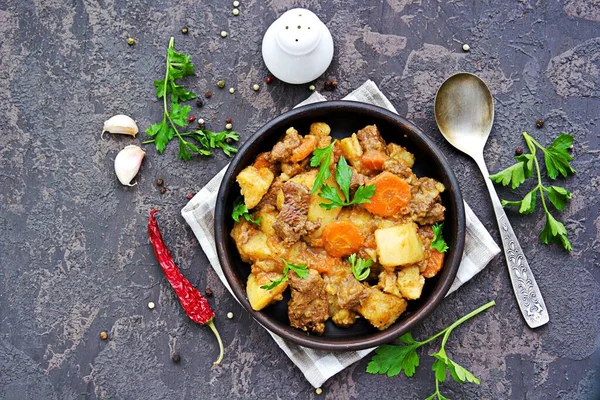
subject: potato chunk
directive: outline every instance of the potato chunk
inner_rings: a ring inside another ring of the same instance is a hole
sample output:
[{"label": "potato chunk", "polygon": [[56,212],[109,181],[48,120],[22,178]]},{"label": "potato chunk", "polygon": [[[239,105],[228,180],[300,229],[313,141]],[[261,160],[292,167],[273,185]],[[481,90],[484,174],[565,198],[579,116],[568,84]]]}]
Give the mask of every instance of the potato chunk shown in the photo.
[{"label": "potato chunk", "polygon": [[404,299],[390,294],[384,293],[374,288],[369,288],[369,295],[361,304],[358,312],[375,327],[380,330],[383,330],[387,328],[396,321],[399,316],[406,310],[407,305],[407,301]]},{"label": "potato chunk", "polygon": [[273,228],[273,225],[277,217],[278,213],[277,211],[269,209],[264,209],[264,208],[255,213],[254,218],[256,219],[260,219],[260,230],[268,236],[274,236],[275,232]]},{"label": "potato chunk", "polygon": [[411,168],[414,166],[415,158],[413,154],[409,152],[404,147],[394,143],[388,143],[388,150],[391,157],[397,160],[402,160]]},{"label": "potato chunk", "polygon": [[423,244],[420,237],[417,233],[417,225],[413,223],[409,223],[387,228],[375,230],[375,236],[380,264],[386,268],[393,267],[415,263],[423,260],[424,256]]},{"label": "potato chunk", "polygon": [[253,310],[258,311],[266,307],[274,302],[282,300],[283,298],[282,294],[289,284],[287,282],[283,282],[270,290],[263,289],[259,286],[268,285],[272,279],[274,280],[282,276],[278,273],[262,273],[257,276],[250,274],[247,281],[246,292],[248,299]]},{"label": "potato chunk", "polygon": [[403,297],[410,300],[414,300],[420,298],[423,287],[425,282],[425,278],[420,275],[419,268],[418,266],[411,266],[404,268],[398,272],[397,285]]},{"label": "potato chunk", "polygon": [[253,166],[248,166],[240,172],[236,178],[236,180],[240,186],[242,195],[244,196],[245,203],[248,209],[253,209],[267,192],[274,178],[274,174],[267,167],[258,169]]},{"label": "potato chunk", "polygon": [[238,249],[243,259],[248,259],[252,261],[262,260],[274,257],[276,257],[275,253],[271,248],[268,243],[268,236],[261,231],[256,231],[247,241],[241,245],[238,244]]},{"label": "potato chunk", "polygon": [[321,136],[329,136],[331,132],[331,129],[329,125],[323,122],[316,122],[311,124],[309,132],[310,135]]},{"label": "potato chunk", "polygon": [[355,133],[351,137],[345,138],[340,141],[340,145],[342,152],[344,156],[352,166],[356,166],[360,159],[363,154],[363,151]]}]

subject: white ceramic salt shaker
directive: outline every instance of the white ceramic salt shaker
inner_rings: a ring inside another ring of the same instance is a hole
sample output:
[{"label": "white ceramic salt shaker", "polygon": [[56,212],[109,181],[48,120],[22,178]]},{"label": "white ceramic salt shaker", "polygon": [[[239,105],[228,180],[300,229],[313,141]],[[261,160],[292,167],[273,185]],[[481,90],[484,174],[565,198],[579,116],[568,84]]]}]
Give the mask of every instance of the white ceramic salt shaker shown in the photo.
[{"label": "white ceramic salt shaker", "polygon": [[331,33],[322,21],[312,12],[306,9],[296,8],[286,12],[267,29],[262,42],[262,53],[265,64],[271,73],[280,80],[292,84],[301,84],[311,82],[324,73],[332,61],[334,48]]}]

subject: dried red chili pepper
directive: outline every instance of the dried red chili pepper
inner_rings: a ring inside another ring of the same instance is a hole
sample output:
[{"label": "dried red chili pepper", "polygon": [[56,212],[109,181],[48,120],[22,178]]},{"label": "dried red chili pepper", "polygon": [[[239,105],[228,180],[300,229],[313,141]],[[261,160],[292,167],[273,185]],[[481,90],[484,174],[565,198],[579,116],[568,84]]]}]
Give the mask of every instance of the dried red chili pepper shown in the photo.
[{"label": "dried red chili pepper", "polygon": [[155,215],[158,210],[151,210],[148,222],[148,234],[156,257],[165,275],[178,297],[181,305],[188,316],[195,322],[203,325],[207,325],[212,330],[216,337],[220,348],[220,355],[213,365],[218,365],[223,358],[224,351],[222,341],[218,332],[214,324],[214,317],[215,315],[208,302],[201,294],[182,274],[177,266],[164,242],[156,221]]}]

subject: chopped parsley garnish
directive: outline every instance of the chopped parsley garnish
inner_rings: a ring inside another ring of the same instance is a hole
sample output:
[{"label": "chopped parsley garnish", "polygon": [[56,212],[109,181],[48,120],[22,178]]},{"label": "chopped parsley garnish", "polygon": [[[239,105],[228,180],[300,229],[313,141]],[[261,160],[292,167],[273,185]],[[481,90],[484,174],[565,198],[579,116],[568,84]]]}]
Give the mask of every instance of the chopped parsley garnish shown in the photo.
[{"label": "chopped parsley garnish", "polygon": [[239,223],[240,217],[244,218],[248,221],[257,225],[260,225],[262,218],[253,219],[251,214],[250,214],[248,209],[244,202],[243,198],[240,196],[235,200],[232,215],[233,220]]},{"label": "chopped parsley garnish", "polygon": [[306,265],[299,265],[290,263],[283,259],[282,260],[285,265],[283,272],[281,277],[275,280],[271,280],[270,285],[264,285],[259,288],[266,290],[270,290],[274,288],[280,284],[288,281],[288,277],[289,271],[295,271],[299,278],[304,279],[308,277],[309,273],[308,269]]},{"label": "chopped parsley garnish", "polygon": [[352,175],[352,170],[348,165],[344,157],[341,155],[336,167],[335,179],[339,186],[344,196],[344,199],[341,198],[337,189],[333,187],[323,184],[321,193],[318,195],[323,199],[331,201],[328,203],[320,203],[320,206],[328,210],[337,207],[341,207],[363,203],[369,203],[371,198],[375,193],[375,185],[373,184],[365,186],[362,185],[358,187],[351,201],[350,198],[350,186]]},{"label": "chopped parsley garnish", "polygon": [[363,259],[357,257],[356,252],[348,257],[348,260],[351,266],[352,272],[354,276],[358,281],[362,281],[368,278],[370,271],[370,267],[372,264],[372,259]]},{"label": "chopped parsley garnish", "polygon": [[431,243],[430,248],[434,249],[442,253],[446,252],[449,248],[446,243],[442,236],[443,224],[444,223],[440,224],[434,224],[432,227],[434,235],[434,237]]}]

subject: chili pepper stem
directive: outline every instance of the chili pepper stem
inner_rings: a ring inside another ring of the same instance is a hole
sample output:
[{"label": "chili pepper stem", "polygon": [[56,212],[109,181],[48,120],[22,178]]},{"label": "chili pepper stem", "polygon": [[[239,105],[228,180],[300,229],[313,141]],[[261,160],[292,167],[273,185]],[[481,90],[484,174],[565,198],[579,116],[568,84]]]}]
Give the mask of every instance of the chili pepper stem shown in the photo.
[{"label": "chili pepper stem", "polygon": [[213,367],[219,365],[223,358],[224,354],[224,349],[222,341],[219,333],[215,325],[214,326],[214,321],[212,318],[207,324],[208,326],[213,332],[217,340],[219,345],[220,353],[218,359],[213,363]]}]

